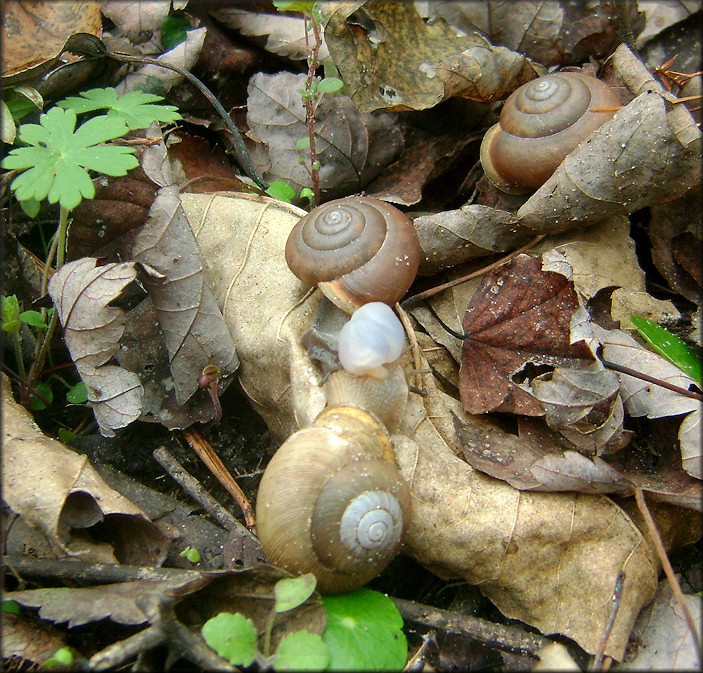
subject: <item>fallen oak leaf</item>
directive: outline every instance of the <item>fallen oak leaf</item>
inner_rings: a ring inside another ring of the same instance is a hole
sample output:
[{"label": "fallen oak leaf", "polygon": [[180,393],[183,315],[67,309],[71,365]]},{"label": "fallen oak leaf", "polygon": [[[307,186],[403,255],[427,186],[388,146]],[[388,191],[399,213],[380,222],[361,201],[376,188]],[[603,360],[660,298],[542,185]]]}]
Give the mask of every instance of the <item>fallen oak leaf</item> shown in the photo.
[{"label": "fallen oak leaf", "polygon": [[515,377],[527,364],[575,367],[589,364],[594,357],[584,342],[571,343],[571,318],[580,305],[572,282],[560,273],[543,270],[541,259],[521,254],[487,276],[474,295],[463,319],[464,338],[460,376],[461,399],[466,413],[477,414],[498,410],[534,416],[544,414],[544,407],[535,397],[516,383]]},{"label": "fallen oak leaf", "polygon": [[109,305],[136,276],[137,271],[135,262],[113,263],[97,267],[97,259],[86,257],[64,265],[51,278],[48,288],[64,331],[64,340],[78,371],[86,386],[89,404],[104,436],[114,436],[114,430],[125,426],[138,418],[141,412],[143,388],[137,375],[120,367],[107,364],[116,353],[124,331],[125,315],[121,309]]}]

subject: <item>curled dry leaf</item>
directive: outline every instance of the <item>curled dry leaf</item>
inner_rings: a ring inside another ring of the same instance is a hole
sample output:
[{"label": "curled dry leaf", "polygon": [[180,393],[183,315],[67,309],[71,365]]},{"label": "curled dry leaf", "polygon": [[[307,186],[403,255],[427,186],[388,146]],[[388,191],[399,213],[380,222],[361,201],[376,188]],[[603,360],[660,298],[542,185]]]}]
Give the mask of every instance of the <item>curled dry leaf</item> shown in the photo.
[{"label": "curled dry leaf", "polygon": [[149,218],[138,234],[133,249],[133,258],[159,271],[159,277],[148,276],[145,282],[160,325],[164,341],[168,350],[170,369],[177,402],[181,406],[199,389],[198,378],[206,366],[214,364],[219,367],[223,380],[233,373],[238,365],[234,342],[218,308],[206,270],[207,266],[201,255],[182,207],[179,191],[174,185],[160,188],[149,212]]},{"label": "curled dry leaf", "polygon": [[568,155],[552,176],[517,210],[517,218],[521,224],[541,233],[556,233],[575,226],[584,226],[615,216],[627,214],[649,205],[671,201],[683,195],[701,181],[701,134],[690,114],[680,105],[670,105],[667,92],[653,80],[649,72],[625,45],[620,45],[613,56],[613,67],[636,97]]},{"label": "curled dry leaf", "polygon": [[500,99],[521,84],[535,77],[538,73],[525,57],[502,47],[494,47],[484,38],[475,33],[460,36],[442,19],[426,23],[411,5],[373,0],[369,2],[321,3],[321,11],[326,22],[325,31],[326,44],[357,108],[363,113],[380,109],[395,110],[423,110],[434,106],[449,96],[460,96],[484,102]]},{"label": "curled dry leaf", "polygon": [[101,3],[102,13],[112,21],[120,32],[126,35],[134,45],[151,38],[160,31],[163,21],[169,13],[171,6],[170,0],[160,0],[148,2],[126,3],[119,0],[106,0]]},{"label": "curled dry leaf", "polygon": [[77,454],[59,442],[44,435],[34,422],[30,414],[13,400],[9,379],[3,374],[2,393],[3,417],[2,474],[3,499],[27,524],[44,534],[54,555],[77,557],[85,561],[112,563],[120,562],[135,565],[158,565],[166,558],[169,541],[142,511],[119,493],[106,485],[85,456]]},{"label": "curled dry leaf", "polygon": [[117,351],[124,331],[125,317],[123,310],[109,305],[136,276],[136,266],[134,262],[113,263],[98,267],[96,258],[82,258],[61,267],[51,278],[48,288],[64,331],[64,340],[78,371],[86,386],[89,404],[92,408],[103,435],[114,436],[114,430],[125,426],[138,418],[141,413],[143,390],[137,375],[114,365],[107,364]]},{"label": "curled dry leaf", "polygon": [[[609,617],[612,589],[619,570],[626,569],[625,596],[605,652],[621,659],[636,614],[653,596],[658,571],[652,550],[629,516],[613,501],[603,496],[568,493],[523,493],[504,483],[477,472],[455,454],[462,451],[452,422],[453,414],[484,432],[490,427],[482,418],[465,415],[459,402],[439,391],[432,376],[420,375],[427,397],[411,395],[401,426],[393,441],[400,468],[410,485],[413,511],[405,549],[418,561],[442,577],[461,577],[479,586],[504,614],[532,625],[546,633],[562,633],[574,639],[588,651],[595,652]],[[320,291],[311,292],[285,267],[284,248],[288,233],[303,211],[260,196],[223,195],[184,195],[184,205],[198,242],[209,262],[219,304],[235,338],[242,365],[238,373],[242,386],[280,441],[316,417],[327,401],[320,384],[323,375],[307,355],[302,342],[320,301]]]},{"label": "curled dry leaf", "polygon": [[[316,108],[315,119],[316,150],[321,166],[319,171],[320,187],[328,199],[360,191],[388,164],[398,156],[402,146],[402,137],[395,125],[396,116],[391,114],[359,114],[348,95],[323,96]],[[312,185],[308,168],[300,163],[299,156],[306,153],[297,148],[297,143],[309,137],[301,93],[305,88],[306,76],[302,74],[280,73],[272,75],[258,73],[251,78],[248,87],[247,114],[248,125],[266,145],[269,166],[259,166],[266,180],[283,180],[299,189]]]}]

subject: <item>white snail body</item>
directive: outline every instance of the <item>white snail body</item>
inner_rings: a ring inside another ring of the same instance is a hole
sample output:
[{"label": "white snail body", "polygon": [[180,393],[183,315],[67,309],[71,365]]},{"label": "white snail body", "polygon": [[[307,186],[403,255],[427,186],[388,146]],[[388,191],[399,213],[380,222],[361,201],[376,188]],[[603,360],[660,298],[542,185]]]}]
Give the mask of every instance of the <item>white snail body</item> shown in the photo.
[{"label": "white snail body", "polygon": [[579,72],[558,72],[529,81],[512,93],[504,103],[499,122],[487,131],[481,144],[480,157],[486,176],[498,190],[512,194],[523,194],[538,189],[554,172],[564,158],[594,131],[614,115],[620,103],[613,89],[600,80]]},{"label": "white snail body", "polygon": [[315,422],[292,435],[273,456],[262,478],[257,497],[257,528],[268,561],[295,573],[314,573],[321,593],[334,593],[348,591],[363,585],[379,574],[399,551],[410,514],[410,496],[408,486],[398,471],[388,431],[373,414],[354,406],[335,406],[322,412]]},{"label": "white snail body", "polygon": [[338,354],[340,363],[345,370],[357,376],[369,376],[380,379],[386,378],[387,372],[384,366],[398,359],[404,350],[405,342],[405,333],[402,325],[393,310],[386,304],[379,302],[371,302],[357,309],[340,331],[338,341]]},{"label": "white snail body", "polygon": [[346,312],[351,313],[365,303],[379,301],[392,305],[402,298],[414,280],[419,264],[421,251],[417,234],[410,219],[390,204],[368,197],[347,197],[322,204],[300,219],[291,232],[286,245],[286,260],[290,269],[299,278],[310,285],[317,285],[330,300]]}]

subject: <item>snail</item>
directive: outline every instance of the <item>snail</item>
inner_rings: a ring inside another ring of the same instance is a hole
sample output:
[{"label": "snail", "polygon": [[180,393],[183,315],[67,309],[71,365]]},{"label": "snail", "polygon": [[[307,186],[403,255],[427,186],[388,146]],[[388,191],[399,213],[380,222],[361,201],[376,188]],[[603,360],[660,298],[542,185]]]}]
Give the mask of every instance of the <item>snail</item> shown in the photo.
[{"label": "snail", "polygon": [[318,286],[331,301],[349,314],[365,303],[379,301],[392,305],[404,296],[415,278],[419,264],[421,252],[418,236],[410,219],[394,207],[380,200],[359,196],[334,200],[317,207],[300,219],[291,232],[287,241],[285,255],[289,268],[300,279],[309,284]]},{"label": "snail", "polygon": [[390,307],[382,302],[370,302],[357,309],[339,332],[338,341],[338,355],[341,366],[347,371],[357,376],[370,376],[377,379],[384,379],[387,375],[387,369],[383,366],[398,359],[404,350],[405,334],[402,324]]},{"label": "snail", "polygon": [[607,84],[591,76],[574,72],[560,72],[541,77],[524,84],[512,93],[505,102],[501,111],[499,122],[486,132],[480,148],[480,158],[487,178],[498,190],[512,194],[524,194],[537,189],[550,177],[565,157],[595,130],[612,117],[620,105],[619,98]]},{"label": "snail", "polygon": [[355,406],[337,405],[324,410],[313,423],[295,433],[284,442],[272,458],[263,475],[257,496],[257,529],[268,561],[293,573],[315,573],[318,589],[323,593],[338,593],[358,588],[378,575],[399,551],[410,514],[410,490],[396,466],[393,448],[388,431],[373,413]]}]

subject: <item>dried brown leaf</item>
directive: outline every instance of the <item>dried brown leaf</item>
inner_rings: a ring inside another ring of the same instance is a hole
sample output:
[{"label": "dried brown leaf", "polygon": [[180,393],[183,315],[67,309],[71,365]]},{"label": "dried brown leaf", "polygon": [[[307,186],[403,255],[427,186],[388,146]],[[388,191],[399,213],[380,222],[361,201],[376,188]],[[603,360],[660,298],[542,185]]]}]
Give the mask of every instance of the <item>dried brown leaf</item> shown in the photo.
[{"label": "dried brown leaf", "polygon": [[117,351],[124,331],[125,317],[122,310],[109,305],[136,276],[136,265],[131,262],[96,267],[97,258],[83,258],[64,265],[52,277],[48,287],[60,321],[64,328],[64,341],[87,388],[88,403],[93,409],[102,434],[113,437],[115,429],[126,426],[140,416],[143,390],[137,375],[119,367],[107,364]]},{"label": "dried brown leaf", "polygon": [[3,448],[2,452],[3,498],[22,519],[45,536],[54,554],[78,557],[87,561],[114,563],[118,559],[124,563],[138,565],[160,564],[168,551],[168,540],[142,511],[126,498],[106,485],[85,457],[68,449],[59,442],[43,435],[27,411],[12,399],[9,380],[3,375]]},{"label": "dried brown leaf", "polygon": [[426,23],[411,5],[373,0],[366,2],[324,3],[320,6],[326,23],[325,38],[331,55],[351,93],[352,100],[362,114],[379,109],[398,110],[420,110],[432,107],[452,94],[485,101],[500,99],[501,93],[511,91],[522,83],[536,76],[536,72],[524,57],[499,47],[493,47],[482,37],[475,33],[460,36],[441,19]]},{"label": "dried brown leaf", "polygon": [[473,414],[497,410],[530,415],[543,415],[544,409],[539,401],[516,383],[514,377],[527,365],[575,366],[587,364],[593,357],[584,343],[571,344],[571,317],[580,305],[572,284],[562,274],[542,270],[541,260],[522,254],[486,276],[467,309],[463,320],[464,344],[462,348],[461,394],[465,412]]},{"label": "dried brown leaf", "polygon": [[178,187],[168,186],[160,189],[150,210],[150,217],[138,235],[133,250],[134,259],[154,267],[163,277],[156,279],[152,277],[146,280],[150,296],[157,314],[167,349],[177,402],[183,405],[198,389],[198,378],[206,366],[214,364],[220,368],[222,377],[226,378],[235,371],[238,365],[234,342],[217,306],[206,271],[206,264],[202,258],[181,203]]}]

